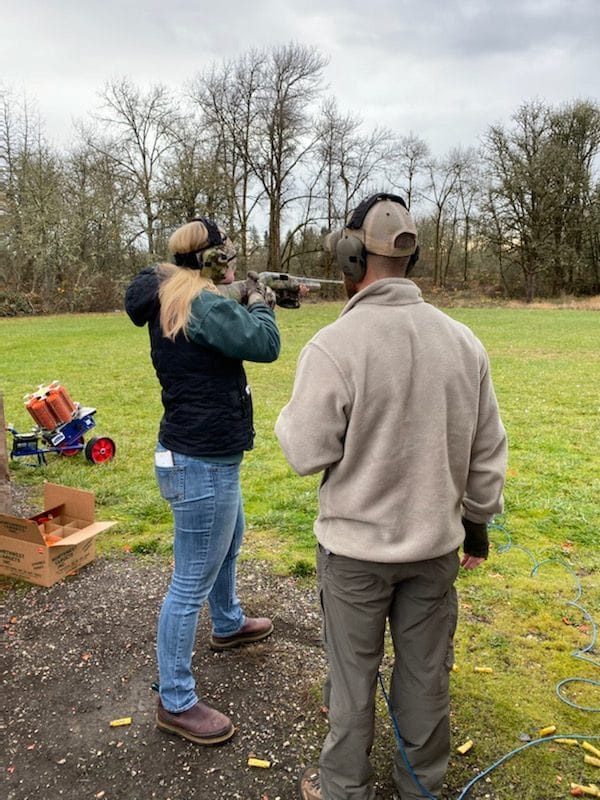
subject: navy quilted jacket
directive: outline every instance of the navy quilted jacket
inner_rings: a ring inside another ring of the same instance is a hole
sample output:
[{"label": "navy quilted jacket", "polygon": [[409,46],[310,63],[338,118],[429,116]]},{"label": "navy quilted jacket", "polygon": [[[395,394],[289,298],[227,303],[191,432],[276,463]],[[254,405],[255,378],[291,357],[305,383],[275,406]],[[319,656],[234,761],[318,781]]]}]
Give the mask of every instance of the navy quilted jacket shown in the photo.
[{"label": "navy quilted jacket", "polygon": [[203,291],[194,299],[187,338],[181,333],[172,341],[163,336],[160,326],[159,281],[156,269],[152,267],[144,270],[135,277],[126,292],[125,307],[130,318],[138,326],[149,325],[152,361],[161,387],[164,412],[160,425],[159,440],[164,447],[183,454],[200,457],[233,455],[252,448],[254,437],[252,400],[242,361],[272,362],[278,357],[280,346],[279,334],[273,312],[265,303],[255,303],[248,308],[213,292]]}]

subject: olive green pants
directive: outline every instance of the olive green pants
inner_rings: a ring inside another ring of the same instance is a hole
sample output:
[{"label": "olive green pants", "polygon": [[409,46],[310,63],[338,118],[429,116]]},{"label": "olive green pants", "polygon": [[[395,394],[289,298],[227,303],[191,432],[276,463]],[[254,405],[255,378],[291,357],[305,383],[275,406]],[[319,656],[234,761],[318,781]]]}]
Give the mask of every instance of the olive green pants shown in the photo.
[{"label": "olive green pants", "polygon": [[378,669],[383,655],[385,630],[388,620],[394,649],[394,663],[389,694],[411,770],[397,751],[394,764],[394,780],[402,800],[417,800],[424,797],[414,777],[429,793],[438,795],[442,787],[450,752],[449,701],[449,675],[453,661],[453,640],[457,617],[457,601],[454,586],[460,562],[456,552],[427,561],[402,564],[386,564],[357,560],[329,553],[319,546],[317,559],[323,617],[323,632],[329,664],[329,673],[325,690],[325,701],[329,707],[330,729],[319,758],[323,800],[374,800],[373,773],[369,758],[374,736],[375,702]]}]

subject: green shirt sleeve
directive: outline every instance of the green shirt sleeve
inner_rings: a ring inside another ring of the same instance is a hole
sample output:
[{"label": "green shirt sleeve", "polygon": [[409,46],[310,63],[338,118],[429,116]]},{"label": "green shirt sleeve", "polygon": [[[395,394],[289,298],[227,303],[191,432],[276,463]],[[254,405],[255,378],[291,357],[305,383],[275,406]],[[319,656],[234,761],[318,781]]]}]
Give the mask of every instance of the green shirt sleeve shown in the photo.
[{"label": "green shirt sleeve", "polygon": [[212,292],[203,291],[193,301],[187,331],[189,338],[196,343],[216,349],[226,357],[256,362],[271,362],[276,360],[280,351],[280,336],[273,311],[264,303],[255,303],[249,307],[243,306],[237,302]]}]

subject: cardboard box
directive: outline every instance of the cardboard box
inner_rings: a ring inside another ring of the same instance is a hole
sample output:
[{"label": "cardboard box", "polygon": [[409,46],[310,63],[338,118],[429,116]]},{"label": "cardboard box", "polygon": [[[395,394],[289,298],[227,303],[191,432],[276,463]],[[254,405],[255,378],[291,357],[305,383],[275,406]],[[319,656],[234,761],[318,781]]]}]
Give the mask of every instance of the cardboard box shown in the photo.
[{"label": "cardboard box", "polygon": [[95,522],[95,495],[90,492],[50,483],[44,483],[44,511],[29,519],[0,514],[0,574],[22,579],[48,588],[73,571],[94,560],[95,556],[95,538],[102,531],[116,524],[115,522]]}]

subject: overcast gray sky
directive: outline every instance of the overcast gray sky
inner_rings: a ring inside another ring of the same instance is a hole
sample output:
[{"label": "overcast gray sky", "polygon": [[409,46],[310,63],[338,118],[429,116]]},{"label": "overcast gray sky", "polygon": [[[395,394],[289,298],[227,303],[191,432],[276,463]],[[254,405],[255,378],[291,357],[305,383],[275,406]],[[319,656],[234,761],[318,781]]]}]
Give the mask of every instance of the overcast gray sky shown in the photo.
[{"label": "overcast gray sky", "polygon": [[344,0],[220,0],[54,0],[0,0],[0,84],[26,94],[36,104],[51,140],[69,143],[72,118],[82,118],[97,106],[97,93],[109,78],[128,76],[141,87],[160,82],[176,89],[213,62],[237,56],[251,48],[283,44],[291,41],[315,45],[331,60],[324,74],[329,93],[336,97],[341,110],[354,112],[365,120],[366,126],[385,125],[403,134],[411,130],[426,140],[438,156],[454,145],[476,145],[488,124],[510,121],[510,116],[522,102],[536,98],[554,105],[578,98],[600,100],[600,0]]}]

